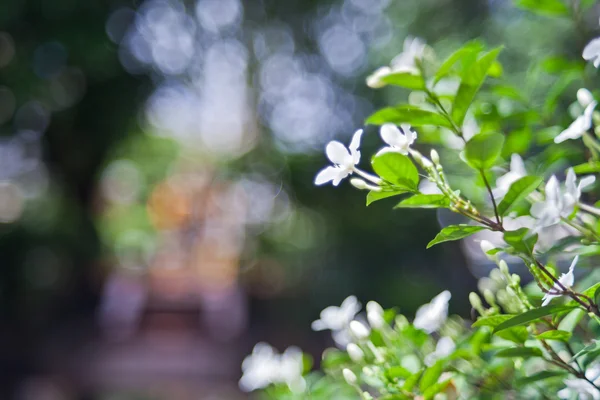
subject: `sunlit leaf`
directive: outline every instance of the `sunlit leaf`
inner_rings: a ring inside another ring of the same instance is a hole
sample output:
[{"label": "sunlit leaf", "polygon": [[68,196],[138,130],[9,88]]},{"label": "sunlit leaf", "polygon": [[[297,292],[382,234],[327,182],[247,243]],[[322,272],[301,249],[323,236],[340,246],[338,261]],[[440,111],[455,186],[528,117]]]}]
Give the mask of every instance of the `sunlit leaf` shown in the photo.
[{"label": "sunlit leaf", "polygon": [[476,169],[481,170],[489,169],[500,155],[504,141],[504,135],[497,133],[483,133],[476,135],[467,142],[465,146],[464,155],[467,162],[470,166]]},{"label": "sunlit leaf", "polygon": [[422,392],[437,382],[439,378],[443,371],[443,361],[438,361],[433,365],[426,369],[422,377],[420,382],[419,387]]},{"label": "sunlit leaf", "polygon": [[472,325],[474,327],[482,327],[487,326],[492,328],[514,317],[514,315],[499,314],[499,315],[486,316],[482,316],[477,319]]},{"label": "sunlit leaf", "polygon": [[522,326],[517,326],[495,333],[500,337],[506,340],[512,341],[519,344],[523,344],[529,336],[529,332],[528,332],[526,327]]},{"label": "sunlit leaf", "polygon": [[600,350],[600,341],[593,341],[595,342],[585,347],[574,355],[572,358],[574,360],[587,354],[593,352]]},{"label": "sunlit leaf", "polygon": [[520,8],[533,12],[537,14],[548,16],[569,16],[569,9],[562,1],[558,0],[516,0],[515,5]]},{"label": "sunlit leaf", "polygon": [[517,251],[522,253],[529,254],[533,254],[534,247],[537,242],[538,238],[538,234],[532,234],[528,228],[521,228],[511,231],[505,231],[503,235],[504,241]]},{"label": "sunlit leaf", "polygon": [[546,306],[527,311],[512,318],[500,324],[494,328],[494,332],[497,332],[516,326],[527,324],[548,315],[556,314],[557,313],[575,308],[573,306],[551,305]]},{"label": "sunlit leaf", "polygon": [[394,208],[448,208],[450,205],[450,201],[446,195],[440,194],[417,194],[404,200],[397,204]]},{"label": "sunlit leaf", "polygon": [[600,172],[600,162],[596,161],[593,161],[589,160],[591,161],[585,163],[574,166],[573,169],[576,174],[585,174],[596,173]]},{"label": "sunlit leaf", "polygon": [[366,203],[367,207],[368,206],[374,202],[383,199],[391,197],[396,196],[409,192],[408,190],[396,190],[392,191],[383,191],[379,192],[371,191],[367,194]]},{"label": "sunlit leaf", "polygon": [[512,183],[508,191],[498,206],[498,211],[500,215],[504,216],[518,203],[523,200],[541,184],[543,178],[532,176],[525,176]]},{"label": "sunlit leaf", "polygon": [[438,234],[426,247],[429,248],[439,243],[458,240],[469,236],[486,228],[487,227],[481,226],[476,226],[460,224],[461,225],[451,225],[444,228]]},{"label": "sunlit leaf", "polygon": [[476,94],[479,90],[501,50],[501,48],[497,48],[486,53],[482,56],[463,74],[460,85],[454,100],[452,107],[452,117],[458,126],[462,126],[462,124],[469,108]]},{"label": "sunlit leaf", "polygon": [[413,90],[421,90],[425,88],[425,82],[422,76],[417,74],[413,74],[409,72],[398,72],[386,76],[381,79],[385,83],[393,85],[402,87]]},{"label": "sunlit leaf", "polygon": [[414,126],[432,125],[442,127],[451,128],[452,124],[443,116],[437,113],[409,105],[401,105],[401,106],[385,108],[378,111],[371,115],[366,121],[367,124],[380,125],[387,123],[399,124],[408,123]]},{"label": "sunlit leaf", "polygon": [[543,380],[559,377],[563,377],[569,374],[565,371],[542,371],[535,374],[525,377],[517,379],[516,382],[518,386],[523,386]]},{"label": "sunlit leaf", "polygon": [[404,190],[414,192],[418,190],[419,177],[417,169],[410,158],[402,154],[389,152],[376,156],[372,159],[372,166],[375,172],[384,180],[394,185],[400,190]]},{"label": "sunlit leaf", "polygon": [[455,51],[449,56],[444,61],[439,68],[435,75],[434,82],[438,82],[442,78],[448,75],[456,64],[467,61],[467,62],[471,62],[475,61],[477,56],[484,48],[483,44],[478,39],[465,44],[464,46]]},{"label": "sunlit leaf", "polygon": [[536,338],[542,340],[540,339],[547,340],[567,341],[571,338],[572,334],[571,332],[559,330],[550,330],[537,335],[536,334]]}]

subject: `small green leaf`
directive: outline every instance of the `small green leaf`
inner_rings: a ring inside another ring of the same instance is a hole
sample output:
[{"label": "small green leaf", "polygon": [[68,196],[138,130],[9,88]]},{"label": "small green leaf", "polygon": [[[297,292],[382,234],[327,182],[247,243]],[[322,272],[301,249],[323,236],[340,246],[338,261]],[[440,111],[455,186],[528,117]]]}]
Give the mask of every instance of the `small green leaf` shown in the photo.
[{"label": "small green leaf", "polygon": [[589,162],[577,165],[573,167],[574,172],[579,175],[580,174],[585,174],[596,173],[600,172],[600,162],[596,161],[592,161],[590,160]]},{"label": "small green leaf", "polygon": [[531,176],[525,176],[512,183],[508,191],[498,206],[498,211],[500,215],[504,216],[519,202],[524,199],[540,185],[542,181],[542,178]]},{"label": "small green leaf", "polygon": [[475,226],[469,225],[462,224],[458,225],[451,225],[446,227],[441,230],[438,234],[426,247],[429,248],[436,244],[448,241],[453,241],[461,239],[469,236],[486,228],[483,226]]},{"label": "small green leaf", "polygon": [[423,90],[425,87],[425,82],[422,76],[417,74],[413,74],[409,72],[400,72],[388,75],[381,79],[385,83],[393,85],[402,87],[413,90]]},{"label": "small green leaf", "polygon": [[446,379],[446,380],[434,384],[424,390],[423,395],[424,399],[426,400],[430,400],[434,398],[436,394],[440,393],[441,392],[446,389],[446,388],[452,381],[452,379]]},{"label": "small green leaf", "polygon": [[529,332],[528,332],[526,327],[522,326],[517,326],[495,333],[500,337],[506,340],[512,341],[516,343],[521,344],[525,343],[525,342],[529,336]]},{"label": "small green leaf", "polygon": [[595,342],[585,347],[573,356],[572,360],[574,360],[587,354],[595,351],[600,350],[600,341],[593,341]]},{"label": "small green leaf", "polygon": [[454,66],[455,65],[460,62],[471,61],[471,62],[475,60],[477,55],[485,48],[479,40],[475,40],[467,43],[463,46],[454,52],[449,56],[446,59],[439,68],[435,75],[434,83],[439,81],[439,80],[448,75]]},{"label": "small green leaf", "polygon": [[422,370],[421,370],[409,376],[406,380],[403,386],[403,389],[407,391],[411,392],[418,382],[423,372]]},{"label": "small green leaf", "polygon": [[332,369],[340,367],[340,366],[351,362],[349,355],[345,352],[333,348],[329,348],[324,351],[321,364],[325,369]]},{"label": "small green leaf", "polygon": [[515,326],[524,325],[534,321],[545,316],[554,314],[575,308],[574,306],[550,305],[546,306],[527,311],[512,318],[500,324],[494,328],[494,332],[498,332]]},{"label": "small green leaf", "polygon": [[487,326],[493,328],[502,323],[514,317],[514,315],[510,315],[500,314],[501,315],[483,316],[478,318],[477,321],[472,324],[473,327],[482,327]]},{"label": "small green leaf", "polygon": [[412,372],[405,368],[400,366],[395,366],[388,368],[385,372],[385,376],[392,381],[399,378],[404,379],[406,379],[412,375]]},{"label": "small green leaf", "polygon": [[440,360],[430,367],[425,370],[421,379],[419,386],[422,393],[428,388],[435,384],[438,380],[443,371],[443,362]]},{"label": "small green leaf", "polygon": [[394,208],[448,208],[450,205],[450,201],[445,195],[441,194],[417,194],[404,200],[397,204]]},{"label": "small green leaf", "polygon": [[372,161],[372,165],[375,172],[384,180],[396,186],[400,190],[404,190],[414,192],[418,190],[419,177],[417,169],[409,157],[398,153],[392,153],[390,152],[375,156]]},{"label": "small green leaf", "polygon": [[482,133],[474,136],[466,143],[464,153],[465,158],[468,164],[472,167],[479,170],[486,170],[493,166],[501,152],[504,141],[504,135],[497,133]]},{"label": "small green leaf", "polygon": [[397,196],[409,192],[406,190],[396,190],[394,191],[382,191],[380,192],[370,191],[367,195],[366,205],[368,206],[374,202],[383,199],[390,197]]},{"label": "small green leaf", "polygon": [[502,48],[496,48],[486,53],[482,56],[466,70],[463,76],[452,106],[452,118],[458,126],[462,126],[464,119],[471,104],[476,94],[482,85],[490,69],[495,62]]},{"label": "small green leaf", "polygon": [[572,334],[571,332],[559,330],[550,330],[537,335],[536,334],[536,338],[542,340],[553,340],[562,341],[566,342],[571,338]]},{"label": "small green leaf", "polygon": [[512,231],[504,231],[503,238],[506,243],[513,247],[516,251],[530,255],[533,253],[534,247],[537,242],[538,237],[537,233],[532,235],[528,228],[522,228]]},{"label": "small green leaf", "polygon": [[387,123],[401,124],[402,123],[408,123],[414,126],[432,125],[441,127],[452,128],[452,124],[443,116],[434,112],[421,109],[419,107],[408,105],[401,105],[401,106],[385,108],[378,111],[371,115],[366,121],[367,124],[380,125]]},{"label": "small green leaf", "polygon": [[496,353],[495,357],[509,358],[518,357],[526,358],[535,357],[542,357],[542,352],[539,348],[525,347],[515,347],[501,350]]},{"label": "small green leaf", "polygon": [[551,16],[569,16],[569,9],[564,3],[559,0],[516,0],[515,5],[520,8],[525,9],[532,12],[540,15]]},{"label": "small green leaf", "polygon": [[515,383],[519,386],[523,386],[543,380],[553,378],[559,377],[563,377],[567,375],[567,371],[542,371],[532,375],[517,379]]}]

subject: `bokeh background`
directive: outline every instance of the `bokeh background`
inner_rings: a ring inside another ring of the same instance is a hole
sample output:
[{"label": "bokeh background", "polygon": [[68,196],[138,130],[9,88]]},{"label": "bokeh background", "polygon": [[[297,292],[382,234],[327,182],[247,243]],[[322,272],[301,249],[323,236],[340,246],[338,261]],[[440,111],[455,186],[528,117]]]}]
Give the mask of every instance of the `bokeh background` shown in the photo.
[{"label": "bokeh background", "polygon": [[[582,16],[576,33],[568,21],[552,21],[518,10],[507,0],[52,0],[4,0],[0,2],[0,398],[25,400],[108,399],[244,399],[237,387],[240,362],[257,341],[268,341],[280,349],[296,344],[315,356],[332,343],[327,333],[310,331],[310,323],[326,305],[338,304],[349,294],[398,308],[407,315],[444,289],[452,290],[451,312],[469,316],[467,293],[475,288],[482,263],[454,242],[425,251],[426,244],[449,217],[431,212],[392,212],[393,199],[365,207],[365,195],[348,186],[316,188],[312,182],[316,173],[327,163],[322,149],[333,138],[346,142],[374,109],[406,98],[407,93],[395,87],[375,91],[364,85],[365,76],[400,52],[406,35],[423,37],[442,58],[466,40],[479,37],[491,45],[506,44],[502,57],[506,81],[543,88],[555,83],[551,76],[531,73],[532,63],[553,52],[577,57],[597,22],[591,13]],[[370,155],[381,145],[375,127],[366,127],[362,154]]]}]

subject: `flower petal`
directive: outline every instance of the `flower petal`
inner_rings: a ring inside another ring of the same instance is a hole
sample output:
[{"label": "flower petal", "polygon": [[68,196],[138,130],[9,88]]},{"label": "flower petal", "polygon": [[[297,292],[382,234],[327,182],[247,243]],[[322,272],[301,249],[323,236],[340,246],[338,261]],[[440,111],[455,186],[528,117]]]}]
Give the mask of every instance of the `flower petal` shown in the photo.
[{"label": "flower petal", "polygon": [[527,175],[527,172],[523,160],[519,154],[513,153],[511,156],[510,168],[511,172],[512,172],[522,177]]},{"label": "flower petal", "polygon": [[332,163],[340,165],[344,165],[347,161],[350,154],[347,148],[341,143],[337,141],[330,141],[326,147],[326,154],[328,158]]},{"label": "flower petal", "polygon": [[338,167],[328,166],[319,172],[316,176],[314,182],[315,185],[321,185],[326,183],[335,179],[339,176],[339,172],[340,168]]},{"label": "flower petal", "polygon": [[582,57],[586,60],[590,60],[594,58],[597,58],[600,54],[600,38],[595,38],[588,43],[583,50],[582,55]]},{"label": "flower petal", "polygon": [[582,177],[578,186],[579,192],[580,192],[587,187],[591,185],[595,182],[596,178],[596,177],[592,175],[587,175],[589,176]]},{"label": "flower petal", "polygon": [[380,131],[380,135],[383,141],[389,145],[395,147],[405,147],[407,144],[407,138],[400,130],[396,125],[388,123],[381,126]]}]

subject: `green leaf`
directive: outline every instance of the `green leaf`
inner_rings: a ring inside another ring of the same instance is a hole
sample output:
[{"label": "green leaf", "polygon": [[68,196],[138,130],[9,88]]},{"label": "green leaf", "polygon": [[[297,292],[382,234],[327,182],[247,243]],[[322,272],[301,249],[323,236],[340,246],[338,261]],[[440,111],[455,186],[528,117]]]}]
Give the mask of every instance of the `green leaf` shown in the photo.
[{"label": "green leaf", "polygon": [[425,82],[422,76],[413,74],[409,72],[400,72],[398,73],[390,74],[381,79],[385,83],[393,85],[402,87],[413,90],[423,90],[425,87]]},{"label": "green leaf", "polygon": [[571,71],[575,71],[582,72],[584,69],[584,64],[578,61],[575,61],[562,56],[550,56],[544,60],[541,64],[542,68],[548,73],[553,74],[558,74],[564,72]]},{"label": "green leaf", "polygon": [[461,239],[469,236],[486,228],[482,226],[475,226],[469,225],[462,224],[458,225],[451,225],[444,228],[440,231],[437,235],[426,247],[429,248],[436,244],[448,241],[453,241]]},{"label": "green leaf", "polygon": [[538,373],[532,375],[517,379],[515,383],[519,386],[523,386],[543,380],[553,378],[559,377],[563,377],[567,375],[567,371],[555,371],[549,370],[551,371],[542,371]]},{"label": "green leaf", "polygon": [[579,175],[580,174],[585,174],[596,173],[600,172],[600,162],[596,161],[592,161],[590,160],[589,162],[577,165],[573,167],[574,172]]},{"label": "green leaf", "polygon": [[390,197],[397,196],[408,192],[410,191],[404,190],[397,190],[393,191],[382,191],[380,192],[370,191],[367,195],[366,205],[368,206],[374,202],[383,199]]},{"label": "green leaf", "polygon": [[445,195],[441,194],[417,194],[404,200],[397,204],[394,208],[448,208],[450,205],[450,201]]},{"label": "green leaf", "polygon": [[478,318],[477,321],[472,324],[473,327],[482,327],[487,326],[493,328],[502,323],[514,317],[513,315],[499,314],[501,315],[483,316]]},{"label": "green leaf", "polygon": [[540,15],[551,16],[569,16],[569,9],[564,3],[559,0],[516,0],[515,5],[520,8],[525,9],[532,12]]},{"label": "green leaf", "polygon": [[513,247],[516,251],[530,255],[533,253],[534,247],[537,242],[538,236],[537,234],[531,234],[528,228],[522,228],[512,231],[504,231],[503,238],[506,243]]},{"label": "green leaf", "polygon": [[572,360],[574,360],[587,354],[595,351],[600,350],[600,341],[595,341],[595,342],[585,347],[573,356]]},{"label": "green leaf", "polygon": [[401,378],[402,379],[406,379],[412,375],[412,372],[405,368],[400,366],[395,366],[388,368],[385,372],[385,376],[389,379],[393,381],[393,380]]},{"label": "green leaf", "polygon": [[401,124],[402,123],[408,123],[414,126],[432,125],[441,127],[452,128],[452,124],[443,116],[437,113],[431,111],[423,110],[418,107],[409,105],[401,105],[401,106],[385,108],[378,111],[371,115],[366,121],[367,124],[380,125],[387,123]]},{"label": "green leaf", "polygon": [[572,334],[571,332],[559,330],[550,330],[537,335],[536,334],[536,338],[542,340],[553,340],[562,341],[566,342],[571,338]]},{"label": "green leaf", "polygon": [[454,52],[449,56],[446,59],[439,68],[435,75],[434,83],[437,83],[441,79],[449,74],[452,69],[457,63],[467,61],[473,61],[476,57],[484,48],[483,44],[479,40],[475,40],[467,43],[463,46]]},{"label": "green leaf", "polygon": [[498,331],[496,335],[506,340],[512,341],[519,344],[523,344],[529,336],[529,332],[528,332],[526,327],[522,326],[517,326],[499,332]]},{"label": "green leaf", "polygon": [[498,211],[500,215],[504,216],[519,202],[524,199],[540,185],[542,181],[542,178],[533,176],[525,176],[512,183],[508,191],[498,206]]},{"label": "green leaf", "polygon": [[446,389],[446,388],[452,381],[452,379],[448,379],[441,382],[436,383],[427,388],[423,393],[423,396],[425,400],[430,400],[434,398],[436,394],[437,394]]},{"label": "green leaf", "polygon": [[550,305],[546,306],[527,311],[512,318],[500,324],[494,328],[494,333],[510,328],[514,326],[524,325],[536,320],[545,316],[554,314],[575,308],[574,306]]},{"label": "green leaf", "polygon": [[325,369],[334,369],[351,362],[349,355],[345,352],[333,348],[329,348],[324,351],[321,364]]},{"label": "green leaf", "polygon": [[472,137],[465,145],[464,155],[467,162],[473,168],[480,170],[486,170],[493,166],[501,152],[504,141],[504,135],[497,133],[482,133]]},{"label": "green leaf", "polygon": [[421,379],[419,386],[422,393],[428,388],[435,384],[438,380],[443,371],[443,362],[440,360],[430,367],[425,370]]},{"label": "green leaf", "polygon": [[414,192],[418,190],[419,177],[417,169],[409,157],[398,153],[392,153],[391,152],[375,156],[372,161],[372,166],[375,172],[384,180],[398,187],[398,189]]},{"label": "green leaf", "polygon": [[420,371],[416,372],[406,379],[403,388],[406,392],[407,391],[411,392],[418,382],[423,372],[421,369]]},{"label": "green leaf", "polygon": [[542,352],[539,348],[525,347],[515,347],[501,350],[495,353],[495,357],[507,358],[520,357],[524,358],[537,357],[542,357]]},{"label": "green leaf", "polygon": [[479,90],[501,50],[501,48],[496,48],[486,53],[482,56],[466,70],[463,76],[452,106],[452,118],[458,126],[462,126],[464,119],[471,104],[476,94]]}]

